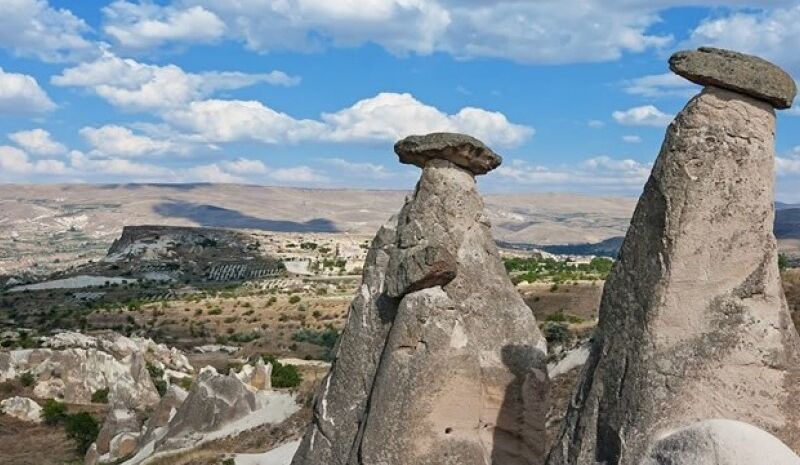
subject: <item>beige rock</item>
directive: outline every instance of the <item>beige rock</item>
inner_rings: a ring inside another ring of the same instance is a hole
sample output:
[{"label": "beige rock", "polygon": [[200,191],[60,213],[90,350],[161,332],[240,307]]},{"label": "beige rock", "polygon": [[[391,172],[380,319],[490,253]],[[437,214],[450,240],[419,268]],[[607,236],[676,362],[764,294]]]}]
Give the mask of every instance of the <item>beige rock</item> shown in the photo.
[{"label": "beige rock", "polygon": [[633,219],[617,264],[606,283],[594,345],[550,460],[549,465],[581,465],[597,461],[612,465],[639,465],[654,442],[665,434],[707,419],[722,418],[751,424],[772,434],[796,451],[800,450],[800,372],[800,340],[789,316],[777,265],[777,249],[773,231],[774,144],[775,114],[769,103],[710,86],[688,104],[671,125]]},{"label": "beige rock", "polygon": [[[293,465],[368,465],[487,464],[526,465],[543,463],[547,383],[544,342],[532,314],[510,281],[496,249],[474,178],[475,167],[467,168],[452,160],[450,148],[440,158],[434,149],[424,149],[424,171],[415,191],[402,210],[395,225],[380,230],[365,269],[363,291],[355,300],[328,379],[316,399],[315,419],[294,459]],[[342,380],[364,380],[345,384]]]},{"label": "beige rock", "polygon": [[0,401],[0,411],[5,414],[23,421],[34,423],[41,423],[42,419],[41,415],[42,409],[38,403],[29,398],[16,396]]}]

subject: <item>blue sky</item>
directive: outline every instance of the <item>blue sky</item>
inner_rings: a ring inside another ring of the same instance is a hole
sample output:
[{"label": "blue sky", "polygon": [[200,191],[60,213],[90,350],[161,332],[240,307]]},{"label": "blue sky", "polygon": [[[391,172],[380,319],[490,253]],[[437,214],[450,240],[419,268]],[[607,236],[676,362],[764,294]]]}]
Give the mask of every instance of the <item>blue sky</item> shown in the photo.
[{"label": "blue sky", "polygon": [[[606,0],[348,0],[128,1],[2,0],[0,12],[0,182],[228,182],[319,187],[411,188],[419,172],[398,164],[391,145],[404,135],[442,130],[468,132],[484,140],[505,157],[503,167],[481,180],[484,191],[557,191],[612,195],[638,195],[658,152],[667,124],[698,88],[670,74],[665,61],[674,50],[705,45],[722,46],[765,56],[800,77],[800,1]],[[800,109],[779,113],[777,143],[778,199],[800,202]]]}]

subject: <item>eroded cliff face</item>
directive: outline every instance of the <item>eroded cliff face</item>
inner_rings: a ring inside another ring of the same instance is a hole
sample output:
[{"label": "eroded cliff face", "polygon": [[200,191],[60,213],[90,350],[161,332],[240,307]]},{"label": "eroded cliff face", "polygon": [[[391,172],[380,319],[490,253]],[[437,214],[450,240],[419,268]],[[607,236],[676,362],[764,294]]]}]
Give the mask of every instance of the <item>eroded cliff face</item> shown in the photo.
[{"label": "eroded cliff face", "polygon": [[[476,140],[459,135],[437,134],[411,144],[400,142],[397,149],[402,158],[423,167],[422,177],[393,226],[384,227],[375,240],[365,271],[361,294],[354,301],[332,371],[315,401],[315,418],[294,460],[294,465],[331,464],[366,465],[465,464],[534,464],[543,462],[547,383],[544,341],[531,314],[507,276],[495,246],[474,177],[490,166],[499,164],[499,158]],[[481,162],[473,166],[470,157],[479,157]],[[437,149],[449,155],[440,159]]]},{"label": "eroded cliff face", "polygon": [[800,361],[800,340],[791,322],[778,271],[776,242],[772,231],[775,112],[771,104],[740,93],[709,85],[683,109],[672,123],[637,208],[615,268],[606,283],[594,345],[560,435],[548,461],[549,465],[574,464],[640,465],[655,442],[671,432],[715,418],[741,421],[775,435],[796,452],[800,450],[798,394]]}]

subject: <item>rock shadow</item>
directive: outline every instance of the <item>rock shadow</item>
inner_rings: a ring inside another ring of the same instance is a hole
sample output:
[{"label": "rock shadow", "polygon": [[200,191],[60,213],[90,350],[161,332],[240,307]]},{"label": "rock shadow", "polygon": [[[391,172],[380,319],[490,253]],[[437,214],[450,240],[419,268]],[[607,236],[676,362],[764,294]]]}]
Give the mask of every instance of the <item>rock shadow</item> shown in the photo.
[{"label": "rock shadow", "polygon": [[193,221],[204,227],[210,227],[240,229],[251,229],[276,232],[298,232],[332,233],[341,232],[331,220],[322,218],[314,219],[304,222],[297,222],[285,220],[275,220],[260,218],[244,214],[238,211],[213,205],[179,201],[166,201],[155,205],[152,210],[161,216],[169,218],[181,218]]},{"label": "rock shadow", "polygon": [[508,345],[502,348],[502,360],[514,376],[513,382],[509,384],[505,392],[497,420],[493,440],[492,465],[543,465],[547,454],[547,443],[546,419],[549,403],[549,381],[545,354],[537,348],[527,345]]}]

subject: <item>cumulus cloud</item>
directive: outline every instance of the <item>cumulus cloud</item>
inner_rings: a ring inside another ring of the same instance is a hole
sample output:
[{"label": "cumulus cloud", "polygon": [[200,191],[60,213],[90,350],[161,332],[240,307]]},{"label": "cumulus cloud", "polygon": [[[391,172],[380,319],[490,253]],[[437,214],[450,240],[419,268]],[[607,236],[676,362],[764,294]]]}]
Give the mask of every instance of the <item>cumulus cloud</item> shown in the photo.
[{"label": "cumulus cloud", "polygon": [[668,125],[674,117],[663,112],[653,105],[646,105],[644,106],[634,107],[627,110],[613,112],[612,117],[618,124],[629,126],[642,126],[663,127]]},{"label": "cumulus cloud", "polygon": [[168,140],[158,140],[145,135],[135,134],[131,129],[116,125],[106,125],[98,128],[90,127],[83,127],[79,132],[82,137],[93,146],[93,155],[99,155],[126,158],[169,153],[184,153],[188,152],[188,147]]},{"label": "cumulus cloud", "polygon": [[164,7],[151,3],[134,3],[126,1],[115,1],[102,10],[106,20],[103,30],[123,47],[133,49],[142,49],[154,47],[171,42],[194,43],[205,43],[212,42],[222,37],[226,28],[225,24],[213,13],[200,6],[181,8],[169,6]]},{"label": "cumulus cloud", "polygon": [[487,143],[511,146],[518,145],[530,138],[534,132],[532,128],[512,123],[501,113],[470,107],[464,108],[455,114],[449,115],[432,106],[424,104],[414,98],[411,94],[381,93],[374,97],[362,100],[350,107],[334,113],[322,114],[322,120],[331,128],[327,138],[336,141],[371,140],[394,141],[411,134],[423,134],[433,132],[462,132],[471,134]]},{"label": "cumulus cloud", "polygon": [[32,76],[17,73],[7,72],[0,68],[0,114],[21,115],[28,115],[39,114],[51,111],[57,107]]},{"label": "cumulus cloud", "polygon": [[751,12],[740,12],[720,17],[705,20],[692,31],[685,46],[690,47],[701,45],[707,45],[734,49],[768,58],[796,73],[800,72],[800,58],[791,44],[800,44],[800,5],[795,4],[789,7]]},{"label": "cumulus cloud", "polygon": [[47,175],[58,175],[67,174],[69,170],[65,164],[61,160],[47,159],[32,161],[26,152],[18,148],[10,146],[0,146],[0,173],[5,175],[12,174],[17,174],[28,175],[32,174]]},{"label": "cumulus cloud", "polygon": [[652,98],[670,97],[670,96],[686,98],[699,90],[698,86],[675,74],[671,73],[664,73],[666,74],[649,75],[629,80],[624,83],[624,91],[629,94]]},{"label": "cumulus cloud", "polygon": [[612,191],[630,193],[636,192],[643,186],[651,171],[651,165],[630,159],[616,159],[605,156],[599,156],[585,160],[577,165],[565,165],[554,167],[537,165],[523,160],[512,160],[496,169],[497,176],[509,182],[531,188],[542,190],[546,189],[573,190],[578,186],[582,189]]},{"label": "cumulus cloud", "polygon": [[793,153],[788,154],[776,157],[776,171],[779,176],[800,175],[800,147],[795,149]]},{"label": "cumulus cloud", "polygon": [[505,58],[526,63],[558,63],[603,61],[617,59],[624,53],[663,47],[671,43],[672,36],[648,33],[649,27],[658,21],[658,5],[632,5],[630,1],[566,0],[555,2],[525,2],[517,0],[499,0],[491,2],[444,0],[345,0],[333,2],[325,0],[291,0],[279,2],[266,2],[262,0],[243,0],[235,2],[221,2],[210,0],[186,0],[181,3],[186,6],[201,6],[215,14],[228,25],[228,35],[244,41],[249,48],[259,51],[282,50],[313,50],[329,46],[355,46],[370,42],[376,43],[397,54],[412,53],[427,54],[439,51],[447,52],[461,58],[484,57]]},{"label": "cumulus cloud", "polygon": [[28,153],[39,155],[56,155],[66,153],[67,149],[64,145],[52,139],[51,134],[43,129],[39,128],[37,129],[20,131],[9,134],[9,138]]},{"label": "cumulus cloud", "polygon": [[271,168],[259,160],[240,158],[235,160],[196,166],[177,173],[178,179],[193,181],[221,183],[267,183],[274,182],[282,184],[315,184],[328,182],[328,178],[313,168],[304,165],[291,167]]},{"label": "cumulus cloud", "polygon": [[100,58],[64,70],[61,74],[51,78],[52,84],[59,86],[81,87],[90,89],[113,105],[125,110],[144,110],[159,111],[183,106],[192,101],[206,97],[220,90],[233,90],[261,83],[286,86],[296,85],[300,79],[276,70],[270,73],[250,74],[238,72],[219,72],[189,73],[174,64],[161,66],[141,63],[131,59],[124,59],[106,51]]},{"label": "cumulus cloud", "polygon": [[18,55],[36,57],[44,61],[53,62],[80,60],[97,53],[98,49],[97,45],[83,36],[91,30],[85,22],[66,9],[57,9],[50,6],[46,0],[3,0],[0,4],[0,46],[9,50]]},{"label": "cumulus cloud", "polygon": [[394,176],[395,174],[389,171],[385,166],[377,164],[365,162],[354,162],[339,158],[329,158],[321,160],[321,161],[344,172],[365,176],[374,179],[384,179]]},{"label": "cumulus cloud", "polygon": [[642,141],[641,137],[637,135],[624,135],[622,138],[624,142],[634,144],[641,143]]},{"label": "cumulus cloud", "polygon": [[374,97],[362,100],[349,107],[336,112],[323,114],[320,120],[298,119],[272,109],[257,101],[209,100],[192,102],[188,107],[167,113],[164,118],[175,126],[199,135],[209,142],[229,142],[239,140],[253,140],[271,144],[310,141],[354,142],[367,141],[394,141],[411,134],[421,134],[439,131],[449,131],[470,133],[490,144],[509,146],[519,145],[535,134],[532,128],[512,123],[501,113],[469,107],[451,115],[418,101],[411,94],[381,93]]}]

